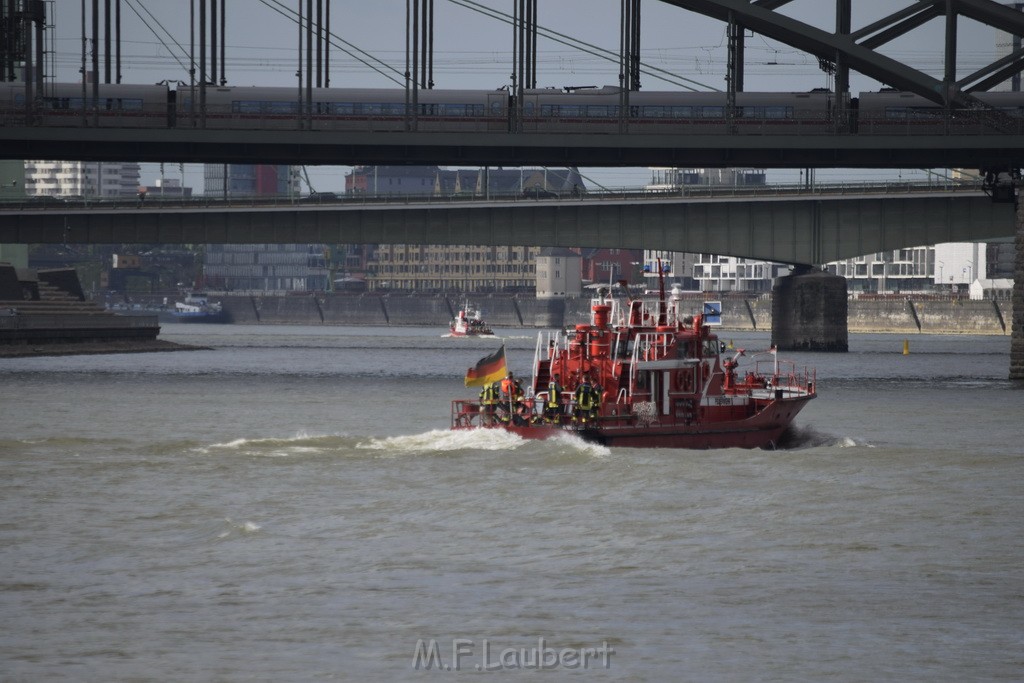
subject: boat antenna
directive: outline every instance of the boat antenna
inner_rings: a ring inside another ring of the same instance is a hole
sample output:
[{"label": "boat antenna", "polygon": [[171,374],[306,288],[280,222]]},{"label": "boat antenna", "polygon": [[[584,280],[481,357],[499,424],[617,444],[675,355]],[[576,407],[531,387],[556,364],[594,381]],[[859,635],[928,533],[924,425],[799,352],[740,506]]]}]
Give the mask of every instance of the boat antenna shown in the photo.
[{"label": "boat antenna", "polygon": [[657,260],[659,280],[659,303],[658,326],[665,326],[667,322],[666,299],[665,292],[664,271],[660,257]]},{"label": "boat antenna", "polygon": [[623,280],[615,281],[624,291],[628,300],[631,300],[633,297],[631,290],[630,292],[629,284],[628,280]]}]

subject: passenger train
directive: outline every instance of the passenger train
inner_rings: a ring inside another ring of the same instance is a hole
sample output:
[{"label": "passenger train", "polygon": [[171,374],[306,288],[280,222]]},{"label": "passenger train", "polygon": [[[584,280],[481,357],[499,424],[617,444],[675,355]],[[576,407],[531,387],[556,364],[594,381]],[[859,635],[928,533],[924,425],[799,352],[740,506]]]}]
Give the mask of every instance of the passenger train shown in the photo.
[{"label": "passenger train", "polygon": [[[207,87],[205,94],[205,114],[201,113],[199,89],[161,85],[100,84],[98,106],[93,106],[92,85],[58,83],[46,85],[31,118],[32,125],[69,127],[94,126],[137,128],[201,127],[209,129],[295,129],[301,126],[318,130],[382,132],[407,130],[411,121],[406,111],[415,111],[415,130],[445,132],[613,133],[621,131],[622,93],[618,87],[526,90],[520,102],[506,90],[418,90],[416,106],[407,108],[407,91],[400,89],[314,89],[310,111],[295,88],[237,87]],[[1005,132],[1006,116],[999,122],[986,110],[955,110],[950,118],[942,107],[912,93],[889,91],[860,93],[858,97],[837,102],[835,94],[826,90],[787,93],[737,92],[734,117],[727,118],[726,92],[628,92],[628,129],[630,133],[688,134],[733,132],[743,134],[834,134],[838,126],[850,133],[887,134]],[[1024,92],[977,93],[976,98],[1009,116],[1020,134],[1024,120]],[[0,83],[0,118],[9,121],[23,121],[26,114],[24,86]]]}]

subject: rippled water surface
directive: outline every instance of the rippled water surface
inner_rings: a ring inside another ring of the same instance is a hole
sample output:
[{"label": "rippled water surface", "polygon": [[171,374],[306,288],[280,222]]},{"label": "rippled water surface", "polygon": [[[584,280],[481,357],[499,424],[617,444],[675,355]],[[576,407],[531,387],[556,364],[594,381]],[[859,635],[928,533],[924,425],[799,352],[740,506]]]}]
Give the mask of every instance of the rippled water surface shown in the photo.
[{"label": "rippled water surface", "polygon": [[[0,618],[0,680],[388,681],[449,679],[444,668],[505,670],[540,664],[590,681],[909,681],[1020,680],[1024,666],[1024,546],[1021,540],[1024,388],[1007,380],[1009,340],[995,337],[915,336],[905,357],[902,337],[853,335],[849,355],[790,354],[798,363],[816,366],[820,396],[801,413],[792,446],[782,451],[609,449],[570,439],[526,443],[508,435],[447,432],[450,399],[469,395],[461,382],[466,368],[498,347],[498,339],[448,339],[435,329],[210,326],[165,326],[163,339],[211,346],[209,351],[1,360],[0,365]],[[501,330],[512,369],[527,375],[536,338],[527,331]],[[413,666],[418,644],[428,653],[433,640],[439,657],[430,671]],[[722,337],[751,349],[767,346],[767,334]]]}]

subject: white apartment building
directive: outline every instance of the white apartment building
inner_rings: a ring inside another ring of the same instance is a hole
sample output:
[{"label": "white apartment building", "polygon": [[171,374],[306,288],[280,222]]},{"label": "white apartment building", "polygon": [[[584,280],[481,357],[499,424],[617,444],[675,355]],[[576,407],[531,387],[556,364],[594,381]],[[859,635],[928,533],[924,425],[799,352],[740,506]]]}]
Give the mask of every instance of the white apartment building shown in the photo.
[{"label": "white apartment building", "polygon": [[25,164],[25,187],[26,195],[77,196],[88,198],[119,197],[137,195],[140,181],[140,165],[133,162],[95,162],[28,160]]},{"label": "white apartment building", "polygon": [[[851,292],[887,292],[936,290],[965,291],[974,281],[1002,278],[1002,273],[988,266],[997,246],[983,243],[946,243],[932,246],[921,246],[864,255],[854,258],[830,262],[823,266],[826,271],[846,278]],[[662,262],[667,281],[680,284],[684,290],[724,292],[758,292],[771,291],[775,278],[791,273],[790,265],[765,261],[712,254],[684,253],[649,250],[644,252],[644,272],[649,281],[656,281],[658,258]],[[763,182],[764,174],[756,169],[675,169],[653,168],[650,189],[671,189],[680,185],[748,185]]]},{"label": "white apartment building", "polygon": [[[656,250],[645,250],[643,270],[653,289],[657,280],[659,258],[666,275],[666,281],[679,284],[684,290],[729,292],[734,291],[771,291],[774,278],[790,273],[790,266],[767,261],[712,254],[671,252]],[[654,191],[672,191],[689,186],[715,186],[728,187],[765,185],[765,169],[745,168],[651,168],[652,180],[646,189]]]},{"label": "white apartment building", "polygon": [[825,268],[829,273],[846,277],[850,291],[881,292],[940,290],[960,291],[967,288],[972,282],[989,277],[988,258],[989,249],[985,243],[944,243],[932,246],[921,246],[871,254],[826,264]]}]

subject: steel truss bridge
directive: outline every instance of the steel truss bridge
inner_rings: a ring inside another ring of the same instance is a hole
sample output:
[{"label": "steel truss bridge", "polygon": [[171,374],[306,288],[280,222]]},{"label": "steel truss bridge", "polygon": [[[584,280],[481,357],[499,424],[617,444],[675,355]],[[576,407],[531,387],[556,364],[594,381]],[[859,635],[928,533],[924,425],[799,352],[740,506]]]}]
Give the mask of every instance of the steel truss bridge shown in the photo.
[{"label": "steel truss bridge", "polygon": [[[987,118],[989,134],[954,132],[916,136],[840,132],[818,135],[669,135],[629,133],[583,134],[512,132],[452,133],[411,130],[384,133],[301,130],[298,116],[295,130],[209,130],[201,128],[138,129],[95,127],[46,127],[29,125],[31,112],[0,122],[0,159],[35,158],[102,161],[331,164],[399,164],[601,166],[673,166],[842,167],[964,167],[1006,172],[1024,165],[1024,139],[1019,121],[982,103],[975,95],[1018,75],[1024,67],[1024,48],[1018,48],[967,76],[957,78],[957,20],[966,17],[1017,36],[1024,35],[1024,14],[993,0],[917,0],[868,26],[851,26],[851,0],[835,0],[836,30],[824,31],[776,11],[790,0],[659,0],[667,4],[724,21],[728,29],[727,95],[731,103],[744,87],[744,32],[751,30],[809,53],[835,75],[836,95],[848,95],[851,68],[898,90],[915,93],[948,111],[967,108]],[[878,53],[877,49],[931,20],[945,21],[943,78],[935,77]],[[620,61],[624,104],[640,84],[640,0],[622,0]],[[536,82],[536,0],[519,0],[515,19],[519,37],[513,58],[519,92]],[[408,44],[412,59],[411,97],[432,86],[426,66],[433,56]],[[412,12],[432,28],[432,1],[412,0]],[[200,90],[216,81],[216,50],[212,50],[212,70],[201,60]],[[307,92],[312,90],[311,69],[307,69]]]}]

